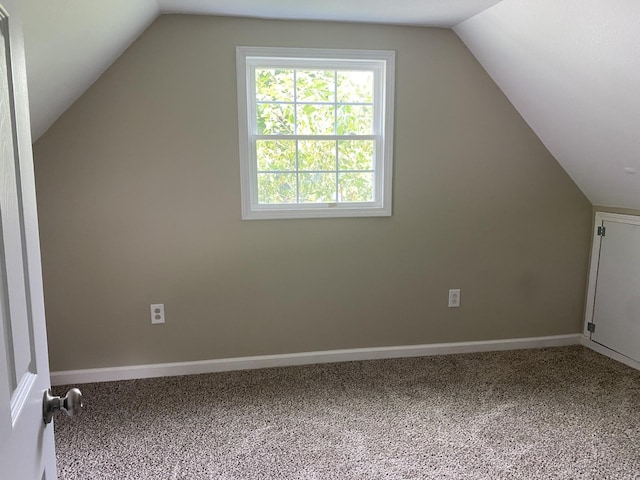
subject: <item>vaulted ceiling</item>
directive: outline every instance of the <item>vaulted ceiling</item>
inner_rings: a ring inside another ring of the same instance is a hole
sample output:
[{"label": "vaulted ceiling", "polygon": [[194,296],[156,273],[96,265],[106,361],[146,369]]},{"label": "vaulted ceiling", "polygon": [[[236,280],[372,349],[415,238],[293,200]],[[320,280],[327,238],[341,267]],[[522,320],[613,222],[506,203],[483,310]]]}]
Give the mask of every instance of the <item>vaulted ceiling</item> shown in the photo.
[{"label": "vaulted ceiling", "polygon": [[636,0],[506,0],[453,28],[546,146],[594,205],[622,207],[640,209],[640,3]]},{"label": "vaulted ceiling", "polygon": [[636,0],[405,0],[394,0],[391,8],[387,0],[247,0],[117,0],[88,2],[81,0],[31,0],[22,4],[33,140],[42,135],[56,120],[161,13],[232,15],[274,18],[372,22],[444,27],[452,27],[539,137],[593,204],[640,209],[640,27],[640,3]]},{"label": "vaulted ceiling", "polygon": [[136,0],[85,1],[81,0],[30,0],[24,2],[23,24],[25,40],[33,139],[37,139],[111,64],[149,25],[159,14],[170,13],[260,17],[265,18],[372,22],[451,27],[495,4],[501,0],[395,0],[391,9],[387,0]]}]

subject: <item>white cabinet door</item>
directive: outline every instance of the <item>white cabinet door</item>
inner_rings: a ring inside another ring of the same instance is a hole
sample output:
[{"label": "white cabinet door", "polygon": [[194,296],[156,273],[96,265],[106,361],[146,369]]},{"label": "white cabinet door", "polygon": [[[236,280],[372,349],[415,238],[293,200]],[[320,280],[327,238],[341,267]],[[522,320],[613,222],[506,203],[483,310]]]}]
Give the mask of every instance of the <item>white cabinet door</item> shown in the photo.
[{"label": "white cabinet door", "polygon": [[56,479],[52,423],[45,427],[42,412],[43,393],[49,386],[49,377],[40,260],[35,201],[35,190],[30,150],[25,153],[24,148],[31,148],[27,141],[18,143],[16,113],[17,105],[21,116],[26,116],[25,90],[21,87],[19,99],[24,103],[14,102],[14,84],[12,78],[9,29],[12,25],[9,15],[0,8],[0,167],[0,478],[10,480],[29,480]]},{"label": "white cabinet door", "polygon": [[640,363],[640,225],[615,221],[603,221],[604,235],[600,241],[600,252],[598,265],[593,318],[595,329],[591,336],[592,340]]}]

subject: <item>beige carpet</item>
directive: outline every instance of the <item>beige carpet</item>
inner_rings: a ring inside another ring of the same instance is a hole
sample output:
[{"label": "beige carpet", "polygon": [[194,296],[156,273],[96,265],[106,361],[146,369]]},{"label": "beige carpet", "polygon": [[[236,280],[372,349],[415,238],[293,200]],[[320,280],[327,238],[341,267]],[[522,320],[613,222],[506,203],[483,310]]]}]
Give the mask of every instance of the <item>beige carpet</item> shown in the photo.
[{"label": "beige carpet", "polygon": [[345,363],[82,385],[86,408],[80,417],[58,416],[55,424],[59,479],[531,479],[640,479],[640,373],[584,348],[568,347],[548,349]]}]

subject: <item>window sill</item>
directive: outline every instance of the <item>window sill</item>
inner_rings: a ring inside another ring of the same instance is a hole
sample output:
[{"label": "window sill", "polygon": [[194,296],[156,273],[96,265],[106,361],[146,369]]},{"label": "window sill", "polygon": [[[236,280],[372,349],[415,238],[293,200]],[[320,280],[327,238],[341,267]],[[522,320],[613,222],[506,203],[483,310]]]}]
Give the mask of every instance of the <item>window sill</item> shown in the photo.
[{"label": "window sill", "polygon": [[243,210],[242,220],[282,219],[328,218],[368,217],[374,217],[391,216],[391,207],[387,206],[383,207],[379,206],[370,207],[338,205],[332,206],[328,204],[321,204],[319,205],[313,205],[288,209],[281,206],[277,208],[254,208],[250,210]]}]

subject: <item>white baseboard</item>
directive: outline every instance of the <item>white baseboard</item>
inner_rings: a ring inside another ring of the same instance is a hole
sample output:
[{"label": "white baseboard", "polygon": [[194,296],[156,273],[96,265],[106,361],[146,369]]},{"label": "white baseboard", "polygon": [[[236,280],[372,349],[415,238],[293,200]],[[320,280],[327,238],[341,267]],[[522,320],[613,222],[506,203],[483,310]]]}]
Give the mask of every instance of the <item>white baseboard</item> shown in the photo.
[{"label": "white baseboard", "polygon": [[580,339],[580,343],[584,346],[610,358],[636,369],[636,370],[640,370],[640,363],[628,357],[606,347],[591,340],[586,336],[582,335]]},{"label": "white baseboard", "polygon": [[450,354],[511,350],[576,345],[581,343],[581,334],[482,341],[387,347],[379,347],[258,356],[218,359],[199,361],[76,370],[51,372],[51,385],[61,385],[183,375],[264,368],[350,361],[426,356]]}]

